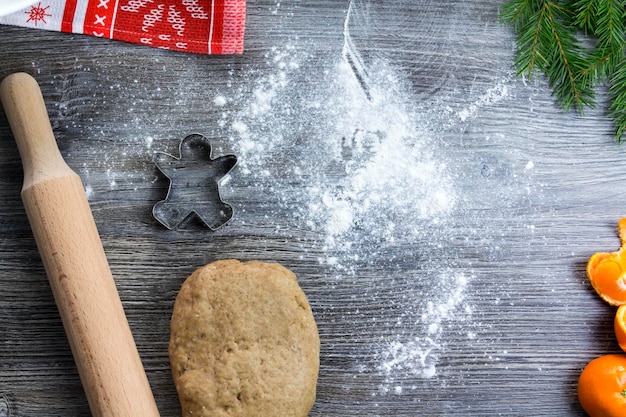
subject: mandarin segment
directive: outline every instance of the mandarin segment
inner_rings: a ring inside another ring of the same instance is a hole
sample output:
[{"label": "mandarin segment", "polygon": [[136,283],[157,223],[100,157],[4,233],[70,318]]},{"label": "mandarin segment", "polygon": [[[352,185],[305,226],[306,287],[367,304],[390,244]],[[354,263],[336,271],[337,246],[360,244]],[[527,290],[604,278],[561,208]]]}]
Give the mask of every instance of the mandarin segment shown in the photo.
[{"label": "mandarin segment", "polygon": [[601,298],[612,305],[618,306],[626,304],[626,218],[621,218],[618,223],[618,230],[621,241],[621,247],[617,251],[609,253],[603,252],[595,253],[589,260],[587,264],[586,272],[591,285]]},{"label": "mandarin segment", "polygon": [[614,329],[616,338],[621,349],[626,352],[626,305],[624,305],[619,307],[615,316],[614,323]]}]

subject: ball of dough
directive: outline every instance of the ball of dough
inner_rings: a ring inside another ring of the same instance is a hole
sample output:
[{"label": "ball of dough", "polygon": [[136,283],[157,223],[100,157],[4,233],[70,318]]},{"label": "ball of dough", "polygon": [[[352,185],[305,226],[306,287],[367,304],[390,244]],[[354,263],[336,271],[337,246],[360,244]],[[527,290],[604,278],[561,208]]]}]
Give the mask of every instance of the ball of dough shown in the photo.
[{"label": "ball of dough", "polygon": [[169,353],[173,376],[184,416],[231,417],[306,417],[315,401],[319,361],[320,342],[317,328],[310,306],[293,273],[279,264],[253,261],[244,263],[234,260],[226,260],[212,263],[199,269],[186,279],[176,299],[172,315]]}]

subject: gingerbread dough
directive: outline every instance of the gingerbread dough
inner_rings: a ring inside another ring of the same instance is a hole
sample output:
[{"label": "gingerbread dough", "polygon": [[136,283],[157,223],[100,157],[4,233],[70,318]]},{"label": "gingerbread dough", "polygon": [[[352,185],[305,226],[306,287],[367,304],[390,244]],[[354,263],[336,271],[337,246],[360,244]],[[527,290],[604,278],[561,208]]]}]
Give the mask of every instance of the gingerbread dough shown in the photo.
[{"label": "gingerbread dough", "polygon": [[194,272],[184,283],[175,302],[171,323],[169,354],[175,383],[179,396],[184,416],[202,417],[306,417],[315,400],[319,360],[320,342],[316,324],[310,306],[293,273],[279,264],[252,261],[243,263],[232,259],[210,264]]}]

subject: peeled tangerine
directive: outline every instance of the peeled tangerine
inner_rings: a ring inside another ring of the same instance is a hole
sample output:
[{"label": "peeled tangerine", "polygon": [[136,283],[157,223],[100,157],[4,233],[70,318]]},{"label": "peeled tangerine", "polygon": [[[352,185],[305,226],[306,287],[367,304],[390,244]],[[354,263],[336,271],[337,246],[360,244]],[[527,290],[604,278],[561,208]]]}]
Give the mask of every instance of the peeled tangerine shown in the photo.
[{"label": "peeled tangerine", "polygon": [[[626,417],[626,355],[609,354],[595,359],[586,366],[581,375],[578,382],[578,395],[581,406],[592,417]],[[610,304],[619,307],[614,320],[614,329],[617,340],[622,350],[626,350],[626,218],[619,219],[618,226],[621,246],[618,251],[610,253],[596,253],[589,260],[587,266],[587,275],[591,284],[600,297]]]},{"label": "peeled tangerine", "polygon": [[618,308],[614,321],[614,329],[617,341],[622,350],[626,352],[626,305],[623,305]]},{"label": "peeled tangerine", "polygon": [[626,218],[619,219],[618,228],[619,234],[621,241],[621,246],[619,250],[611,253],[599,252],[594,254],[589,260],[587,266],[587,276],[592,286],[601,298],[610,304],[616,306],[626,304]]}]

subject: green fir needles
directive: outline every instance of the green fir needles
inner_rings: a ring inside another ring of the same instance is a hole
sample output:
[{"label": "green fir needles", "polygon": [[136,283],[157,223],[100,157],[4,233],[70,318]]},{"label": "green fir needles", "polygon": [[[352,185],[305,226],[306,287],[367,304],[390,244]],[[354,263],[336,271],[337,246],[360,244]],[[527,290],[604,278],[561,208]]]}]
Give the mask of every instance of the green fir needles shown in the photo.
[{"label": "green fir needles", "polygon": [[500,14],[502,21],[511,25],[517,34],[517,47],[515,63],[519,75],[533,76],[538,70],[545,75],[557,101],[567,111],[573,107],[582,113],[585,107],[593,107],[595,103],[594,87],[600,83],[609,85],[609,115],[615,123],[616,140],[621,143],[626,142],[626,59],[625,51],[626,17],[626,1],[608,0],[563,0],[559,1],[525,0],[514,0],[506,3],[502,8]]}]

